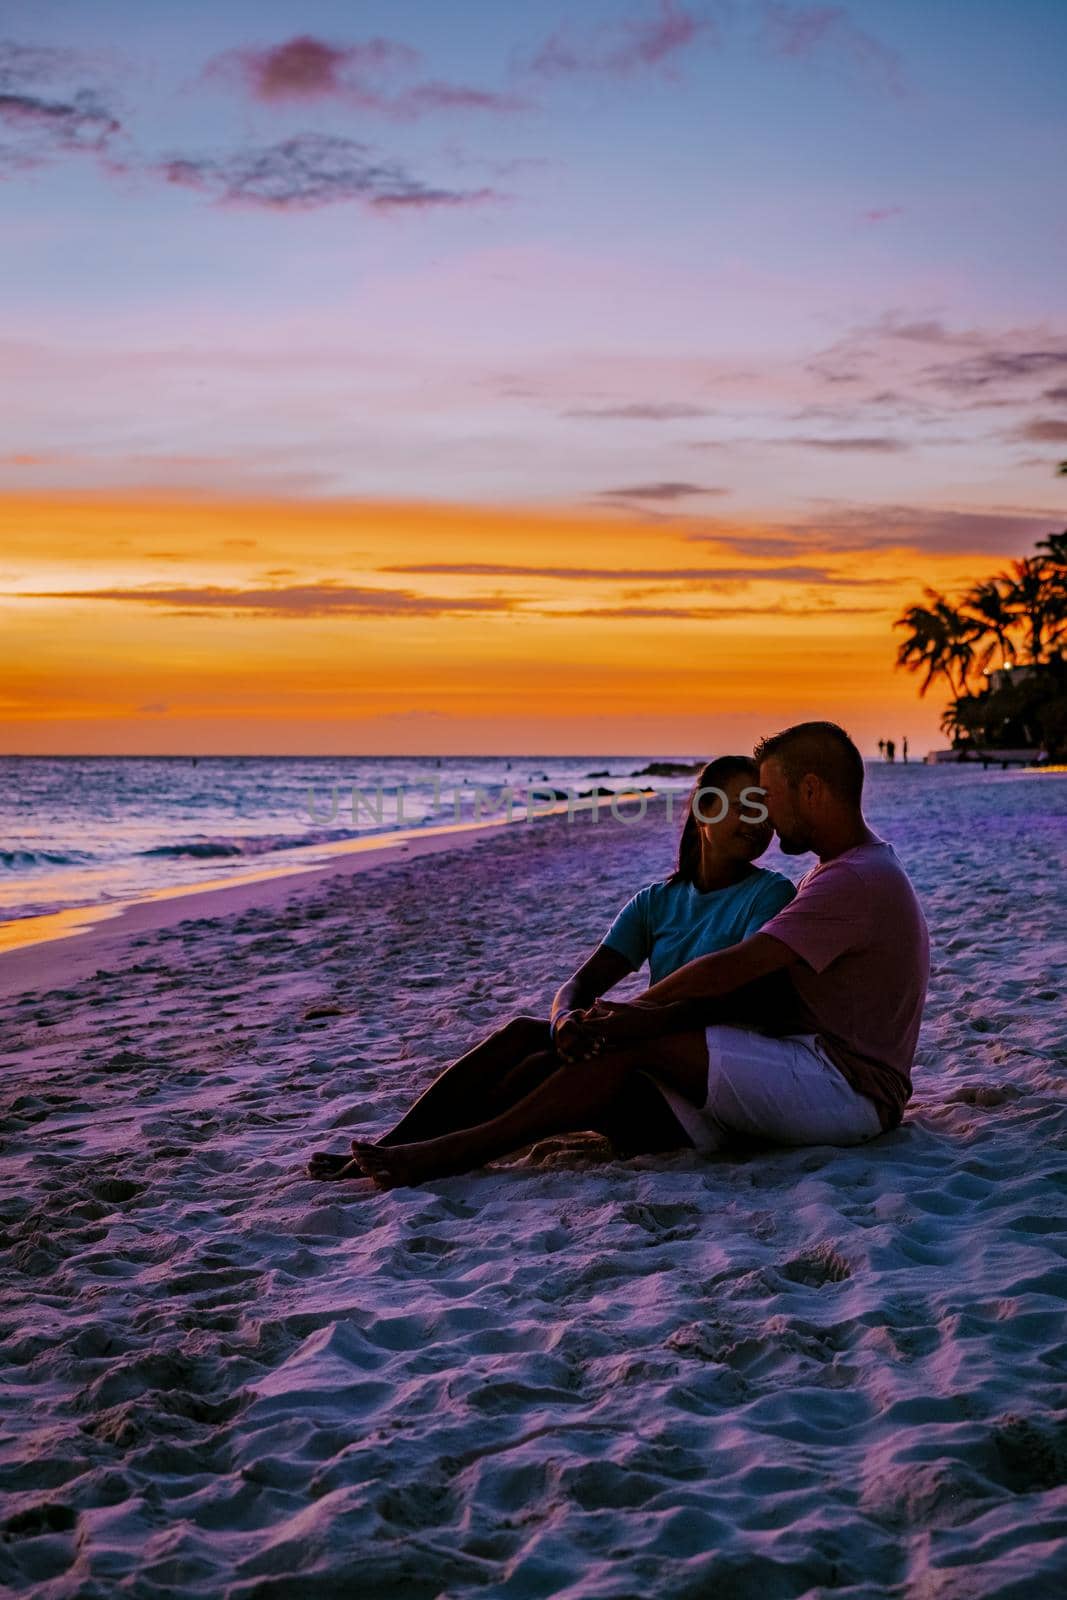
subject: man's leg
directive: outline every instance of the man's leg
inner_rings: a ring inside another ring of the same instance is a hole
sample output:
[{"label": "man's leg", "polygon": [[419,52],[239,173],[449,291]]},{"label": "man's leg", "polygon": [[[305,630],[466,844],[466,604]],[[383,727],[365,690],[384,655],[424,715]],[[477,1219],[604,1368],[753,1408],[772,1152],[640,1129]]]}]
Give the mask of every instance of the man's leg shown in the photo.
[{"label": "man's leg", "polygon": [[[627,1092],[597,1123],[593,1130],[608,1138],[621,1157],[674,1149],[687,1142],[687,1136],[660,1091],[645,1074],[633,1073]],[[562,1065],[553,1049],[530,1054],[486,1088],[483,1115],[471,1117],[463,1126],[471,1126],[498,1115],[527,1096]],[[414,1142],[390,1135],[377,1141],[378,1145]],[[456,1131],[444,1127],[441,1132]]]},{"label": "man's leg", "polygon": [[706,1117],[721,1130],[784,1145],[850,1145],[865,1142],[882,1131],[875,1102],[853,1089],[809,1034],[774,1037],[735,1026],[714,1026],[706,1030],[711,1061]]},{"label": "man's leg", "polygon": [[[596,1056],[581,1062],[560,1065],[524,1098],[487,1122],[413,1144],[375,1145],[354,1140],[355,1160],[343,1176],[369,1175],[384,1187],[415,1183],[436,1176],[467,1171],[551,1134],[596,1129],[605,1117],[610,1118],[633,1092],[633,1081],[638,1069],[648,1068],[669,1081],[696,1104],[702,1101],[707,1078],[707,1050],[703,1030],[674,1034]],[[689,1143],[679,1126],[679,1148]]]},{"label": "man's leg", "polygon": [[[530,1055],[543,1052],[550,1039],[550,1023],[525,1015],[513,1018],[447,1068],[434,1081],[395,1126],[377,1142],[384,1144],[408,1143],[430,1138],[485,1120],[512,1100],[527,1092],[530,1083],[510,1095],[500,1096],[504,1078]],[[308,1162],[309,1173],[316,1177],[334,1177],[348,1164],[351,1156],[317,1151]]]}]

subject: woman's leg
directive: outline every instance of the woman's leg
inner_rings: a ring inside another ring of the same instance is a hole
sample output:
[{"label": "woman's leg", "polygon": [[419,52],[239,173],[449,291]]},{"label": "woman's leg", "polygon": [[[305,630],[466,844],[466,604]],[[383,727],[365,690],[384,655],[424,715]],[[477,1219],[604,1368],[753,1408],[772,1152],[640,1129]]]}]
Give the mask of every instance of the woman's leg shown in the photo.
[{"label": "woman's leg", "polygon": [[[509,1090],[504,1087],[511,1072],[534,1053],[543,1053],[550,1040],[550,1023],[525,1015],[512,1019],[444,1070],[393,1128],[377,1142],[384,1144],[414,1142],[487,1120],[490,1116],[527,1092],[532,1085],[530,1078]],[[321,1178],[336,1177],[352,1158],[349,1153],[315,1152],[307,1163],[310,1175]]]},{"label": "woman's leg", "polygon": [[446,1069],[433,1082],[395,1126],[376,1143],[386,1145],[417,1142],[484,1121],[514,1097],[503,1088],[508,1078],[530,1055],[545,1053],[551,1038],[549,1022],[523,1015],[512,1019]]},{"label": "woman's leg", "polygon": [[[708,1058],[704,1030],[669,1035],[603,1054],[578,1063],[558,1065],[523,1099],[484,1123],[411,1144],[375,1145],[354,1140],[355,1159],[343,1174],[346,1178],[367,1174],[383,1187],[417,1183],[433,1177],[467,1171],[554,1133],[598,1129],[604,1120],[613,1118],[632,1096],[638,1069],[648,1068],[698,1104],[706,1092]],[[679,1124],[677,1147],[683,1148],[690,1142]]]}]

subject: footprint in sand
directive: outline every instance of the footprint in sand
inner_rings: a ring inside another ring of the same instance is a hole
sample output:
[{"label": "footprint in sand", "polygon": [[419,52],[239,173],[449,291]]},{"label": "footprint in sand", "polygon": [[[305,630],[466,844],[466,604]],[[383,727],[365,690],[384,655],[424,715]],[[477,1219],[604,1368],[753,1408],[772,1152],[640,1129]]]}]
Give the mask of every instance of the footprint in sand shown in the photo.
[{"label": "footprint in sand", "polygon": [[29,1538],[50,1534],[70,1531],[77,1525],[77,1512],[72,1508],[57,1502],[44,1502],[39,1505],[23,1509],[9,1517],[0,1527],[0,1535],[5,1541],[20,1538]]},{"label": "footprint in sand", "polygon": [[1021,1091],[1011,1085],[980,1084],[963,1086],[947,1098],[946,1104],[965,1104],[971,1106],[990,1108],[1014,1101],[1021,1097]]},{"label": "footprint in sand", "polygon": [[794,1283],[808,1286],[817,1287],[840,1282],[851,1277],[851,1268],[847,1260],[837,1252],[832,1245],[826,1243],[804,1252],[793,1258],[778,1269],[781,1275]]}]

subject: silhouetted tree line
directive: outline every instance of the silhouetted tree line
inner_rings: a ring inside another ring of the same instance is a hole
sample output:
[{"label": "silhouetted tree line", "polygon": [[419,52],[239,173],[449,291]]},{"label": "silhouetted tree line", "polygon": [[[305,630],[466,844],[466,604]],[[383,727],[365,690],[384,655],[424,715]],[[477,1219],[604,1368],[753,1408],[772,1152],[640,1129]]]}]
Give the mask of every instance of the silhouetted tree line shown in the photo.
[{"label": "silhouetted tree line", "polygon": [[[924,604],[911,605],[893,626],[909,630],[897,652],[896,666],[924,674],[919,693],[923,696],[935,681],[943,678],[953,695],[940,724],[956,748],[1044,748],[1053,758],[1067,754],[1067,667],[1063,652],[1067,639],[1067,530],[1039,541],[1034,555],[1010,563],[1009,570],[979,582],[955,601],[928,587]],[[1020,669],[989,680],[1003,669]]]}]

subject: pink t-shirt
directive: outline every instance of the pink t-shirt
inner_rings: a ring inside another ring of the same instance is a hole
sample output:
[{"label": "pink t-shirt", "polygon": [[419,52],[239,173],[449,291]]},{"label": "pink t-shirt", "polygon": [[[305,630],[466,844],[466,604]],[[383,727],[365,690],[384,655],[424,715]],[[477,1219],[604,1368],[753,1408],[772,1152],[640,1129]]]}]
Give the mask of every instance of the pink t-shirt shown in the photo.
[{"label": "pink t-shirt", "polygon": [[924,917],[913,887],[890,844],[871,833],[870,840],[814,867],[799,883],[797,897],[764,924],[759,932],[777,939],[802,959],[788,970],[799,1008],[798,1025],[790,1031],[816,1033],[823,1041],[827,1054],[852,1086],[875,1101],[884,1128],[896,1127],[911,1093],[911,1072],[929,976],[929,935]]}]

